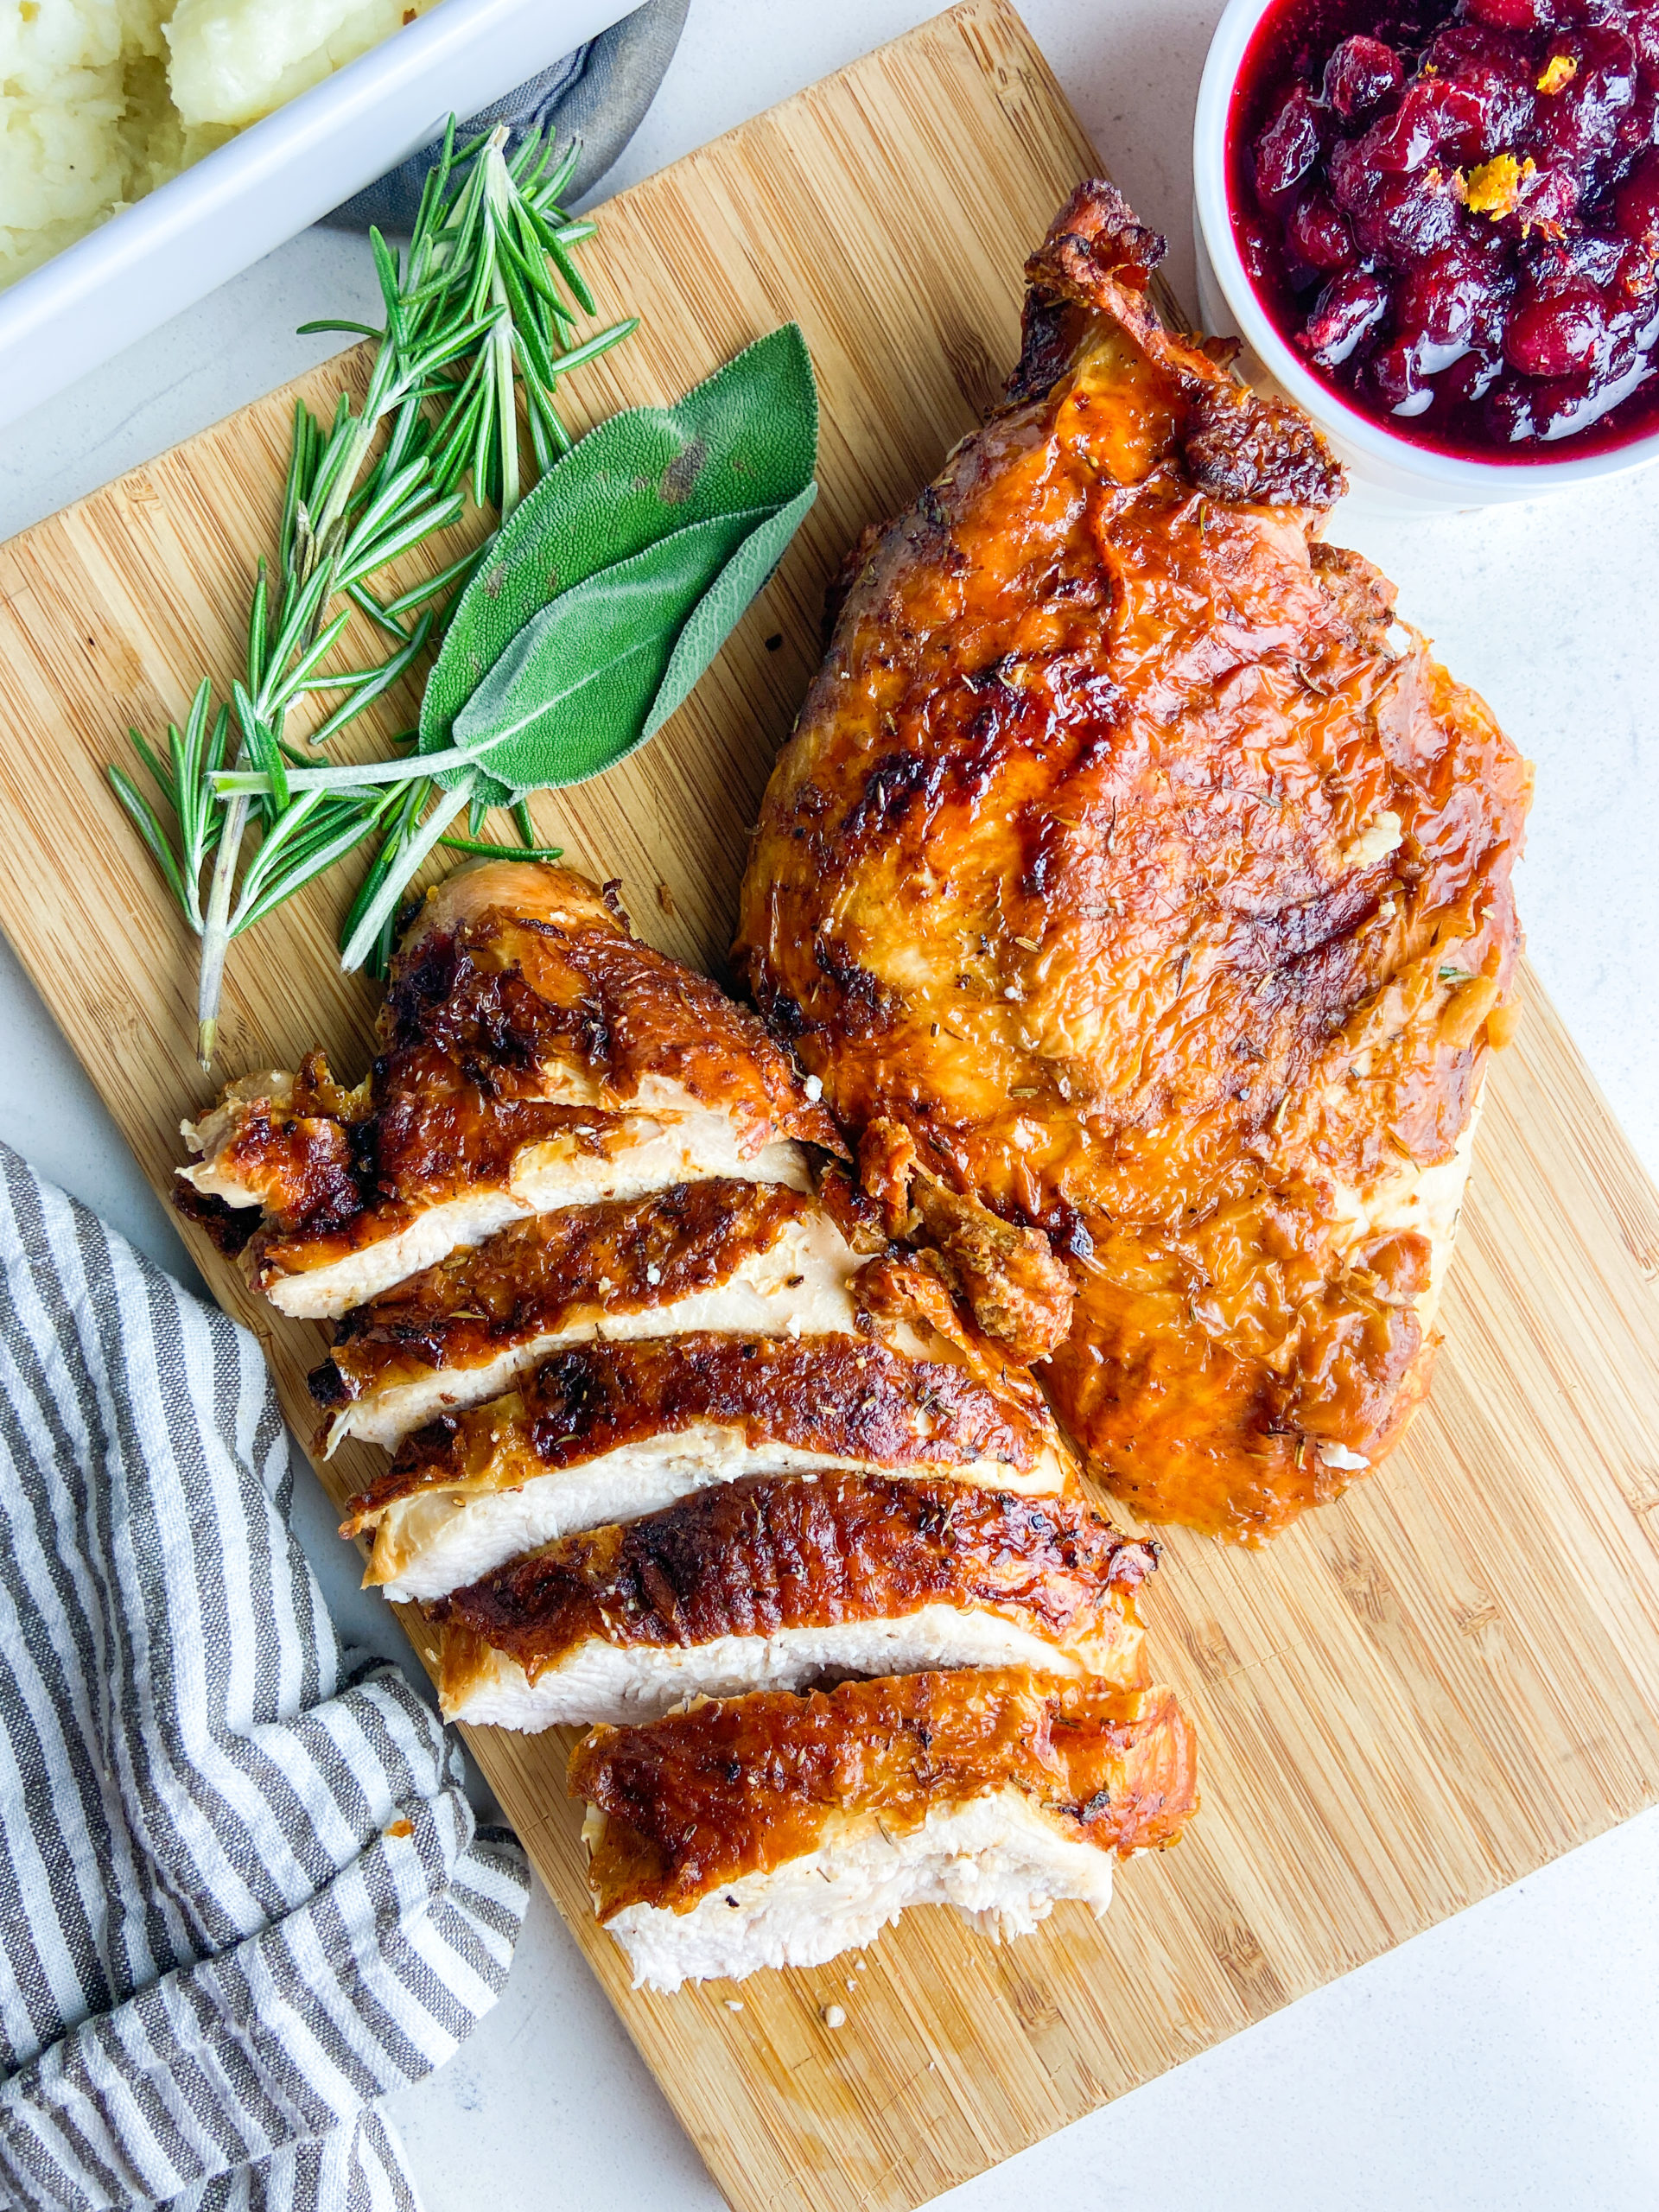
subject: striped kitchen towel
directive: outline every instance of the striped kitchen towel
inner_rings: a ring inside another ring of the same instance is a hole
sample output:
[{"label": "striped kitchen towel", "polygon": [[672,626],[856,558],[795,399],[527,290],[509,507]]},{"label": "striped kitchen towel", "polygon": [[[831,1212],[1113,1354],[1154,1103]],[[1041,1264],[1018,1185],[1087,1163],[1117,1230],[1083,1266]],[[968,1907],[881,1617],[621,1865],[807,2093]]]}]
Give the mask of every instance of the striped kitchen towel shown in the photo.
[{"label": "striped kitchen towel", "polygon": [[500,1993],[528,1898],[525,1864],[512,1840],[478,1831],[437,1719],[395,1670],[341,1650],[308,1567],[288,1529],[289,1442],[257,1345],[0,1146],[0,2206],[92,2212],[161,2202],[192,2212],[334,2212],[416,2205],[396,2145],[372,2101],[440,2063]]}]

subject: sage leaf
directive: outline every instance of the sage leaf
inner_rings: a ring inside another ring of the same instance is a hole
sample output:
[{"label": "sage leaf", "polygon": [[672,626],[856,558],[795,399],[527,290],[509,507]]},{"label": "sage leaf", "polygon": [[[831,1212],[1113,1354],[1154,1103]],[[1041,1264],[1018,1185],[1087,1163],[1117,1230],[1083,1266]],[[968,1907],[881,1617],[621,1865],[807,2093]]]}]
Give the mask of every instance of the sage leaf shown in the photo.
[{"label": "sage leaf", "polygon": [[752,531],[732,556],[693,610],[680,633],[641,734],[640,743],[655,734],[691,691],[749,604],[771,575],[817,494],[817,485],[812,481],[796,497]]},{"label": "sage leaf", "polygon": [[[560,594],[524,624],[454,720],[453,740],[497,781],[516,790],[564,785],[585,779],[632,752],[660,721],[650,719],[691,613],[702,608],[751,538],[776,518],[773,510],[751,510],[691,524]],[[442,771],[440,778],[452,789],[476,772],[469,765]],[[721,630],[680,691],[682,698],[726,632]],[[748,603],[747,593],[730,619]]]},{"label": "sage leaf", "polygon": [[[519,791],[590,777],[652,735],[688,692],[784,550],[806,505],[816,457],[818,406],[810,360],[799,327],[791,323],[750,346],[671,408],[639,408],[609,418],[556,462],[514,512],[461,598],[424,691],[419,734],[422,755],[461,748],[478,753],[478,767],[439,771],[446,785],[470,774],[480,796],[500,804]],[[653,549],[682,540],[658,568],[645,561]],[[672,697],[659,707],[658,694],[672,676]],[[764,531],[740,561],[739,546]]]}]

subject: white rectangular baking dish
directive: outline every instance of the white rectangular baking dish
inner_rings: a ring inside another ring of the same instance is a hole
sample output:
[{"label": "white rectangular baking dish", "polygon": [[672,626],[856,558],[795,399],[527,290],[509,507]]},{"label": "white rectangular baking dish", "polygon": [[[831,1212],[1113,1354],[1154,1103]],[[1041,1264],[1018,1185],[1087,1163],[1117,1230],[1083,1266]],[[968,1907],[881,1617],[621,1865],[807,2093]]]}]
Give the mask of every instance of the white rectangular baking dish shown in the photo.
[{"label": "white rectangular baking dish", "polygon": [[0,294],[0,426],[13,421],[273,249],[440,134],[449,113],[469,117],[628,13],[639,0],[442,0],[443,3],[296,99]]}]

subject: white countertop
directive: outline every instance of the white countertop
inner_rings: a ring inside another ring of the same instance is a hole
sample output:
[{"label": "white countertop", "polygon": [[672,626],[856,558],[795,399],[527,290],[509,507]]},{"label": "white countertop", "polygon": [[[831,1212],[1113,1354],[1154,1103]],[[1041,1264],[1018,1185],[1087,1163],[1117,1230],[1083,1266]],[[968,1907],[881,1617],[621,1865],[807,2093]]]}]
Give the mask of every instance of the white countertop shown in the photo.
[{"label": "white countertop", "polygon": [[[1650,1814],[1285,2012],[943,2200],[956,2212],[1014,2212],[1037,2196],[1141,2212],[1653,2212],[1659,2190],[1659,1814]],[[1538,793],[1520,892],[1533,959],[1649,1171],[1659,1176],[1659,1054],[1653,978],[1659,970],[1659,471],[1543,505],[1386,525],[1338,512],[1332,535],[1370,554],[1400,582],[1402,612],[1430,631],[1455,673],[1483,691],[1538,766]],[[391,2103],[429,2212],[530,2212],[579,2203],[585,2212],[712,2212],[721,2201],[545,1897],[537,1895],[505,1999],[454,2062]],[[0,459],[2,537],[270,389],[331,349],[292,333],[307,316],[369,311],[376,293],[365,242],[324,231],[302,237],[7,434]],[[1189,123],[1217,0],[1025,0],[1024,14],[1109,165],[1144,218],[1169,232],[1173,283],[1191,296]],[[624,186],[925,17],[926,0],[694,0],[684,41],[645,127],[607,183]],[[176,1271],[188,1263],[63,1040],[0,944],[0,1135]],[[303,1476],[300,1529],[346,1633],[391,1653],[402,1643],[389,1613],[361,1594],[321,1491]]]}]

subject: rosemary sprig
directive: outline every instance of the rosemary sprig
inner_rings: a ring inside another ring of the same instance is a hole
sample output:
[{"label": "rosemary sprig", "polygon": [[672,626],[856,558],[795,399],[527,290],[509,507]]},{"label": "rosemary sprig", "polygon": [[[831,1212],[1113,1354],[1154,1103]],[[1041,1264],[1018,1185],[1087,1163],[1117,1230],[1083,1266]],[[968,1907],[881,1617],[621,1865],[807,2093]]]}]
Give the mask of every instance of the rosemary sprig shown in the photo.
[{"label": "rosemary sprig", "polygon": [[[378,598],[370,580],[463,515],[467,478],[476,503],[509,516],[524,491],[515,386],[523,385],[537,474],[570,446],[555,402],[559,378],[626,337],[638,323],[630,317],[573,345],[577,308],[590,315],[595,303],[571,253],[595,226],[569,219],[559,205],[580,149],[555,160],[553,145],[532,134],[509,162],[500,128],[457,151],[452,118],[403,259],[370,232],[386,317],[383,329],[334,321],[305,325],[372,337],[378,343],[361,407],[342,394],[327,427],[296,403],[275,572],[262,558],[251,596],[245,666],[215,708],[212,680],[200,684],[182,734],[169,725],[165,760],[134,729],[130,740],[172,819],[168,824],[126,772],[112,766],[110,778],[200,944],[197,1051],[205,1069],[213,1060],[226,957],[232,940],[366,840],[378,836],[381,848],[346,920],[348,942],[392,876],[403,883],[461,810],[449,798],[425,821],[435,786],[424,778],[402,790],[295,783],[306,759],[287,739],[289,716],[318,694],[339,702],[308,739],[312,749],[326,745],[402,678],[435,640],[489,543],[394,599]],[[356,607],[391,645],[382,659],[344,671],[326,664]],[[229,765],[259,780],[225,792],[212,779]],[[493,849],[541,855],[524,817],[518,846]],[[384,956],[391,918],[376,915],[375,945]]]},{"label": "rosemary sprig", "polygon": [[223,815],[207,777],[224,764],[229,727],[229,708],[221,706],[208,735],[208,717],[212,710],[212,683],[205,678],[197,690],[182,738],[175,725],[168,725],[168,762],[160,762],[137,728],[129,729],[130,741],[174,812],[180,847],[176,853],[153,809],[123,768],[112,766],[108,773],[118,797],[131,815],[192,927],[200,934],[205,924],[200,896],[200,870],[218,842]]},{"label": "rosemary sprig", "polygon": [[[684,700],[779,560],[816,496],[817,392],[801,331],[790,324],[753,342],[671,408],[639,407],[613,416],[555,464],[500,531],[486,570],[472,580],[455,607],[423,694],[416,753],[401,758],[283,770],[283,790],[367,802],[392,787],[418,784],[422,801],[404,810],[346,931],[340,959],[347,970],[375,957],[412,877],[465,807],[474,842],[491,806],[518,806],[527,792],[587,781],[645,743]],[[214,773],[217,791],[264,799],[277,792],[276,777],[264,761]]]}]

